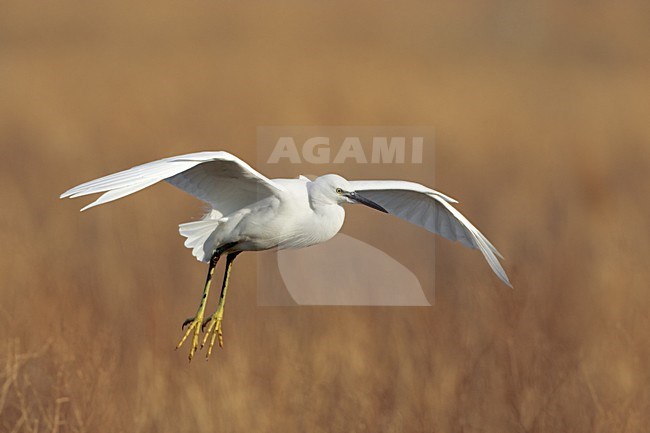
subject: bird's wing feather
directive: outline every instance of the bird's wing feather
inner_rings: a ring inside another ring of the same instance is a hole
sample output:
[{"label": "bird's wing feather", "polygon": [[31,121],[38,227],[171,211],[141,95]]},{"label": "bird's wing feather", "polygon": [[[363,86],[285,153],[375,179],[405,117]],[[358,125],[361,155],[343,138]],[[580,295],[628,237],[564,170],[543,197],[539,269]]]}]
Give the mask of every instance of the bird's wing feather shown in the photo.
[{"label": "bird's wing feather", "polygon": [[163,180],[211,205],[222,214],[226,215],[244,205],[249,204],[282,191],[283,187],[262,175],[237,157],[227,152],[219,151],[215,152],[201,152],[166,158],[141,165],[79,185],[63,193],[60,198],[74,198],[96,193],[104,193],[94,202],[83,208],[83,210],[129,195]]},{"label": "bird's wing feather", "polygon": [[410,181],[350,181],[354,191],[384,207],[388,212],[394,215],[453,241],[458,241],[467,247],[479,249],[492,269],[502,281],[511,286],[507,276],[496,256],[503,258],[496,249],[472,223],[451,205],[455,200],[425,186]]}]

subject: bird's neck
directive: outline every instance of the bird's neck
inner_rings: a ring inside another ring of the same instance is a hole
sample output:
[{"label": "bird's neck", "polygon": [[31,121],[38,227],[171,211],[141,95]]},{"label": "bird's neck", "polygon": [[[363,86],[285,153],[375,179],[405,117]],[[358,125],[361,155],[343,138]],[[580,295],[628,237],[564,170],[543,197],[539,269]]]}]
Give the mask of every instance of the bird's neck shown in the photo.
[{"label": "bird's neck", "polygon": [[345,211],[341,205],[335,202],[322,191],[321,186],[313,182],[308,184],[308,192],[309,205],[313,212],[313,216],[311,220],[314,232],[319,234],[320,242],[327,240],[334,236],[342,227],[345,217]]},{"label": "bird's neck", "polygon": [[313,207],[314,214],[315,216],[314,221],[318,226],[318,231],[322,236],[321,242],[329,239],[338,233],[342,226],[345,218],[345,211],[343,207],[337,204],[327,203],[329,204],[320,204]]}]

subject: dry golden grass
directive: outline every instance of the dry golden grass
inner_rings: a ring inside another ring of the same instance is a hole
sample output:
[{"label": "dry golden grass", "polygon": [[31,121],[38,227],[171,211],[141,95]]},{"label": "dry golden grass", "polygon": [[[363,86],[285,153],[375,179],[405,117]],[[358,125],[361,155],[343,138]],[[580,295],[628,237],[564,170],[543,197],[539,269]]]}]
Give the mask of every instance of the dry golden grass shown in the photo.
[{"label": "dry golden grass", "polygon": [[[620,432],[645,431],[650,423],[650,306],[647,223],[650,219],[648,169],[650,165],[650,30],[647,5],[641,1],[569,6],[560,1],[527,6],[518,2],[336,2],[83,2],[68,0],[60,2],[5,1],[0,8],[0,246],[0,432],[210,431],[435,431]],[[436,187],[462,200],[462,208],[503,252],[515,291],[497,282],[478,253],[438,240],[436,304],[431,308],[263,308],[256,305],[254,267],[255,255],[243,255],[235,267],[225,325],[226,345],[211,361],[188,364],[184,352],[173,352],[181,321],[195,308],[205,270],[183,247],[174,226],[201,212],[198,203],[163,186],[81,215],[81,202],[58,201],[58,194],[78,182],[162,156],[206,149],[225,149],[255,162],[257,125],[430,125],[436,127]]]}]

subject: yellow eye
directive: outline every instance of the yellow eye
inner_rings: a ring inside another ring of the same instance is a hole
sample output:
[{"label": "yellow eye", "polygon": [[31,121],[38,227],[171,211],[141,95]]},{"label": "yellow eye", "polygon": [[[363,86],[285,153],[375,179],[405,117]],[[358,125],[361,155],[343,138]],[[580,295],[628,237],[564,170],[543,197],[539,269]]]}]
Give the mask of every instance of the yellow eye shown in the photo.
[{"label": "yellow eye", "polygon": [[343,194],[343,190],[340,188],[336,188],[336,193],[340,195]]}]

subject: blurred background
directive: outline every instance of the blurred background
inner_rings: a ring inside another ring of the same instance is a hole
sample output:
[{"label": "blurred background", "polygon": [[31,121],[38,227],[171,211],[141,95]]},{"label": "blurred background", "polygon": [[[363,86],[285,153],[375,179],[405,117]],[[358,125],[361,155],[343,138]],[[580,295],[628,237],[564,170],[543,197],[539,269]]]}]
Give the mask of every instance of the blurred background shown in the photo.
[{"label": "blurred background", "polygon": [[[647,223],[650,219],[650,6],[644,1],[543,2],[209,1],[172,2],[63,0],[55,2],[5,0],[0,9],[0,431],[36,432],[273,431],[347,432],[452,431],[644,431],[650,423],[650,306]],[[182,320],[195,311],[206,270],[183,246],[175,226],[201,214],[202,205],[165,184],[85,214],[77,211],[88,200],[60,201],[57,195],[80,182],[164,156],[206,149],[223,149],[255,162],[256,128],[261,125],[424,125],[436,128],[436,187],[461,201],[460,207],[502,252],[514,291],[497,281],[478,253],[436,239],[436,305],[424,308],[259,307],[256,302],[255,254],[243,255],[235,265],[224,325],[226,346],[205,363],[200,356],[188,366],[185,348],[174,353]]]}]

